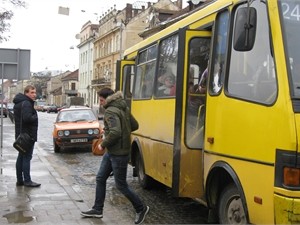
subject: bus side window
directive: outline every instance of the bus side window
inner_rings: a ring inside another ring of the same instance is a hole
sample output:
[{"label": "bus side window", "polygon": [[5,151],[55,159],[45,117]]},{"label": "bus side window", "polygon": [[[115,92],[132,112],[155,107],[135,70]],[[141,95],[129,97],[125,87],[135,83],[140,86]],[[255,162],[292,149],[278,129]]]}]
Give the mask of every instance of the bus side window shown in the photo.
[{"label": "bus side window", "polygon": [[229,18],[229,14],[228,11],[221,12],[223,13],[218,14],[216,22],[214,39],[214,43],[212,59],[212,64],[210,73],[212,77],[211,77],[209,85],[209,93],[214,95],[219,93],[221,90],[223,86],[225,70],[224,66],[225,64],[226,50],[228,35]]},{"label": "bus side window", "polygon": [[141,90],[141,94],[142,98],[150,98],[152,96],[154,83],[155,65],[156,65],[155,61],[154,63],[152,62],[153,63],[148,63],[146,66],[146,70],[145,74],[143,78],[142,88]]},{"label": "bus side window", "polygon": [[123,70],[124,77],[122,78],[124,79],[123,84],[123,90],[125,99],[130,100],[132,96],[133,81],[134,75],[134,65],[127,65],[123,67],[124,72]]},{"label": "bus side window", "polygon": [[159,60],[158,64],[159,68],[158,73],[156,79],[155,96],[159,98],[171,97],[175,97],[176,85],[177,70],[178,54],[178,35],[174,35],[165,39],[160,42],[159,51]]},{"label": "bus side window", "polygon": [[157,46],[156,44],[139,53],[139,59],[137,67],[137,71],[134,86],[134,96],[133,94],[134,99],[149,99],[152,97],[153,91],[154,82],[155,74],[156,62]]},{"label": "bus side window", "polygon": [[[261,24],[257,27],[254,45],[249,51],[239,51],[234,48],[232,43],[232,46],[230,64],[228,78],[227,94],[238,98],[266,104],[272,104],[275,100],[278,92],[276,74],[274,66],[274,61],[273,54],[271,50],[270,36],[268,26],[268,17],[266,11],[265,4],[261,2],[253,2],[252,7],[257,11],[257,24]],[[245,7],[245,4],[238,7]]]}]

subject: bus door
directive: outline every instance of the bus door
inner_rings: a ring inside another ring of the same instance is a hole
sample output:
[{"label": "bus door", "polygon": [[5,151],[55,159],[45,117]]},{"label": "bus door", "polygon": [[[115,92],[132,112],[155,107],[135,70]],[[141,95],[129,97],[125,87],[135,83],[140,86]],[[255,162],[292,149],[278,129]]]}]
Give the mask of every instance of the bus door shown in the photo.
[{"label": "bus door", "polygon": [[203,197],[202,155],[205,107],[205,89],[200,89],[201,78],[203,74],[206,80],[210,49],[211,37],[211,32],[207,31],[189,30],[180,30],[179,51],[184,60],[179,60],[178,65],[178,74],[184,74],[177,82],[182,90],[177,90],[176,103],[175,129],[174,144],[174,156],[173,179],[173,188],[175,196],[197,198]]},{"label": "bus door", "polygon": [[135,61],[133,60],[118,60],[117,62],[116,75],[117,73],[116,80],[116,91],[122,91],[124,98],[125,99],[128,106],[130,109],[131,103],[132,91],[132,87],[134,75],[134,67]]}]

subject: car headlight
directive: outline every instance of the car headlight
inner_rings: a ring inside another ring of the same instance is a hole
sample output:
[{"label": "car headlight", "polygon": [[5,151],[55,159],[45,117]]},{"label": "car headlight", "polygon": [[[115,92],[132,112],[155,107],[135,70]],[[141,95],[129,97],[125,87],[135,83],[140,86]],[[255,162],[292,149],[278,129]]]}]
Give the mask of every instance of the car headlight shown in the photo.
[{"label": "car headlight", "polygon": [[58,136],[61,137],[63,136],[63,131],[59,130],[61,131],[58,131]]},{"label": "car headlight", "polygon": [[64,135],[67,136],[71,135],[70,134],[70,131],[66,130],[65,132],[64,130]]},{"label": "car headlight", "polygon": [[96,134],[95,135],[99,134],[99,129],[89,129],[88,132],[89,136],[90,135]]}]

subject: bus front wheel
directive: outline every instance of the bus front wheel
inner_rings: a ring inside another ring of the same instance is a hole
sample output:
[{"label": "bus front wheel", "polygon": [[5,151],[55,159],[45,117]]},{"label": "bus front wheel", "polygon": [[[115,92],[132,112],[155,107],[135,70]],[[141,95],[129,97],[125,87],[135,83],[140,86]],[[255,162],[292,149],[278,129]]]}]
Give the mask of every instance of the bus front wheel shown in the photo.
[{"label": "bus front wheel", "polygon": [[236,186],[232,184],[231,184],[226,187],[225,187],[220,196],[218,207],[218,211],[219,221],[220,224],[247,224],[248,222],[247,220],[245,211],[240,195]]},{"label": "bus front wheel", "polygon": [[151,177],[150,177],[145,173],[145,169],[143,160],[140,154],[138,153],[136,156],[136,165],[135,167],[139,182],[142,188],[147,189],[151,187]]}]

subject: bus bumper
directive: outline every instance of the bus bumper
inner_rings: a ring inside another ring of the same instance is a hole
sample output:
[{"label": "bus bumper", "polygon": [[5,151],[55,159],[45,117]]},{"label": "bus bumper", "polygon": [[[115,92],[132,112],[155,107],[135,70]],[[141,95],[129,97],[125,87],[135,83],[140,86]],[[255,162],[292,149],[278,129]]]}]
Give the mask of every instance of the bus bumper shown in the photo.
[{"label": "bus bumper", "polygon": [[300,199],[290,198],[278,195],[275,194],[274,196],[275,214],[274,212],[275,218],[275,224],[299,224],[300,222]]}]

